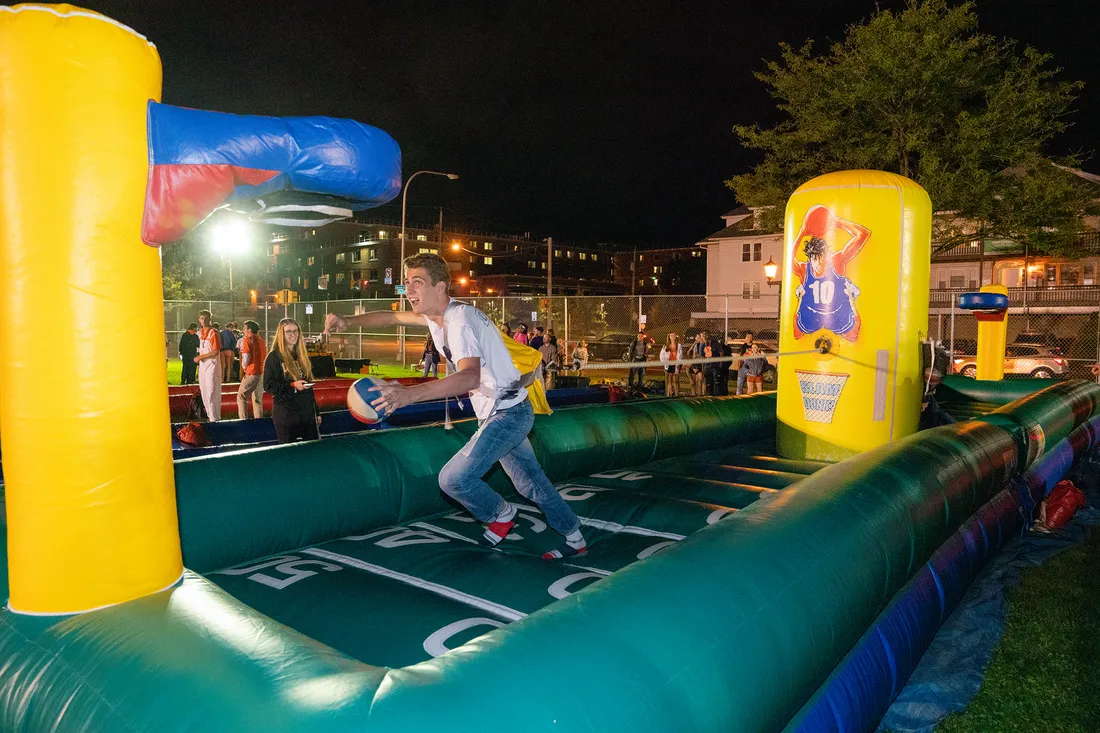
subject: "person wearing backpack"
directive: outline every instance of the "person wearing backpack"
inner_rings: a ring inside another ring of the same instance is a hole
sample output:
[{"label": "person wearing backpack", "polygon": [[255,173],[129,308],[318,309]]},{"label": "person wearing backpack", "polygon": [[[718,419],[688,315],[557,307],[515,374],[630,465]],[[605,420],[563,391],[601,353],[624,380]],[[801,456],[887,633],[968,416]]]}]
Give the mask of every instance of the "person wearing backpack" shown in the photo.
[{"label": "person wearing backpack", "polygon": [[465,447],[455,454],[439,473],[439,488],[487,526],[480,542],[485,547],[496,547],[514,527],[518,509],[485,483],[483,477],[498,461],[521,495],[537,504],[551,526],[565,538],[560,548],[542,554],[548,561],[587,553],[579,519],[546,476],[527,437],[533,425],[534,410],[513,357],[498,328],[481,310],[448,297],[450,273],[447,262],[437,254],[421,253],[404,261],[406,295],[413,312],[377,311],[355,316],[341,316],[331,312],[326,319],[326,332],[341,332],[350,327],[427,326],[437,349],[447,358],[447,376],[407,387],[393,381],[378,388],[382,395],[371,403],[376,409],[390,411],[412,403],[454,397],[467,393],[480,425]]},{"label": "person wearing backpack", "polygon": [[237,339],[237,335],[232,328],[232,324],[226,324],[226,328],[222,329],[219,335],[221,349],[220,356],[220,362],[222,373],[222,382],[225,383],[232,381],[232,372],[235,356],[235,347]]}]

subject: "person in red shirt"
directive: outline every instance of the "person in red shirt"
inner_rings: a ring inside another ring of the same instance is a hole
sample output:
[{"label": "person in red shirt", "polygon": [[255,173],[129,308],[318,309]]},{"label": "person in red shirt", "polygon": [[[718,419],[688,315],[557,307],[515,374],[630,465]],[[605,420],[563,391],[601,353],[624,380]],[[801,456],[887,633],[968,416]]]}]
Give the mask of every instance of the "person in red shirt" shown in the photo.
[{"label": "person in red shirt", "polygon": [[[262,401],[263,391],[262,380],[264,363],[267,355],[266,345],[258,332],[259,326],[257,322],[249,320],[245,322],[245,330],[241,350],[241,382],[237,395],[238,415],[239,419],[263,418],[263,406]],[[252,406],[251,414],[248,409],[249,401]]]}]

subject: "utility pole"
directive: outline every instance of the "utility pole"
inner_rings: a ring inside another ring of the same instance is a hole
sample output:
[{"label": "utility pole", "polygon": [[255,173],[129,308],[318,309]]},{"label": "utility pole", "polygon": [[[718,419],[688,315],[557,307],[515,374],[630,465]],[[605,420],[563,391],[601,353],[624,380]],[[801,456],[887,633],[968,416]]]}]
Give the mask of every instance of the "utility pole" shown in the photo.
[{"label": "utility pole", "polygon": [[547,297],[552,298],[552,275],[553,253],[553,241],[552,237],[546,238],[547,248]]},{"label": "utility pole", "polygon": [[635,283],[636,279],[635,275],[637,256],[637,249],[635,245],[632,252],[632,256],[630,268],[631,288],[631,297],[635,296]]}]

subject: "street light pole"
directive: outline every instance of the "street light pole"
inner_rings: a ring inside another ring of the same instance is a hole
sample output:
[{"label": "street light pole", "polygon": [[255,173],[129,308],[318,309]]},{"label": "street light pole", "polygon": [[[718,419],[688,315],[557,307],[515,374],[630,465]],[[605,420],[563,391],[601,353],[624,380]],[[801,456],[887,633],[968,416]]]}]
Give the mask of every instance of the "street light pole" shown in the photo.
[{"label": "street light pole", "polygon": [[[407,195],[409,187],[414,178],[421,174],[444,176],[451,180],[455,180],[459,178],[458,174],[426,170],[422,170],[414,173],[407,179],[402,197],[402,213],[400,239],[400,258],[398,270],[398,280],[402,285],[404,281],[404,268],[406,233],[406,223]],[[402,366],[404,366],[406,353],[405,342],[405,326],[399,326],[399,356]],[[405,311],[405,297],[400,297],[399,302],[399,311]]]},{"label": "street light pole", "polygon": [[552,298],[552,272],[553,250],[553,241],[552,237],[546,238],[547,248],[547,297]]},{"label": "street light pole", "polygon": [[229,251],[228,256],[229,282],[229,296],[231,313],[230,318],[231,321],[235,318],[235,307],[233,295],[233,264],[232,251]]}]

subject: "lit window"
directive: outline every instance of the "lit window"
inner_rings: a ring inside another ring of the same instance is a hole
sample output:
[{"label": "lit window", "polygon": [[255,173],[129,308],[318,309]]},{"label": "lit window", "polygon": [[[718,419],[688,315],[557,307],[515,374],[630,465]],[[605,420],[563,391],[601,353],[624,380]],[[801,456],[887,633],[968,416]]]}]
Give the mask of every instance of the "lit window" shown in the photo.
[{"label": "lit window", "polygon": [[654,274],[658,274],[660,272],[660,268],[656,266],[654,266],[653,269]]},{"label": "lit window", "polygon": [[638,255],[638,261],[640,262],[644,260],[644,255]]},{"label": "lit window", "polygon": [[491,251],[493,248],[493,243],[491,242],[485,242],[484,245],[484,249],[487,251]]},{"label": "lit window", "polygon": [[430,248],[428,248],[422,247],[418,249],[420,254],[428,253],[432,253],[434,251]]},{"label": "lit window", "polygon": [[573,252],[571,251],[566,251],[566,255],[567,259],[572,259],[573,257]]},{"label": "lit window", "polygon": [[343,283],[345,279],[345,273],[339,272],[341,273],[336,273],[335,280],[336,284]]},{"label": "lit window", "polygon": [[547,263],[545,262],[541,262],[541,268],[542,270],[546,270],[547,268]]},{"label": "lit window", "polygon": [[425,234],[419,234],[417,235],[416,236],[416,240],[419,241],[427,241],[427,235]]},{"label": "lit window", "polygon": [[345,262],[346,253],[338,253],[336,256],[336,261],[337,263],[341,263]]},{"label": "lit window", "polygon": [[470,273],[470,277],[473,278],[476,276],[476,272],[472,269],[471,268],[469,275]]},{"label": "lit window", "polygon": [[579,252],[579,259],[582,260],[587,260],[587,253],[583,252]]},{"label": "lit window", "polygon": [[537,262],[535,261],[528,261],[528,265],[529,269],[537,269]]},{"label": "lit window", "polygon": [[362,257],[362,252],[358,250],[351,253],[351,262],[360,262]]},{"label": "lit window", "polygon": [[369,248],[368,251],[368,261],[377,261],[377,253],[375,248]]},{"label": "lit window", "polygon": [[378,233],[378,239],[387,239],[388,237],[389,232],[385,230],[379,230]]},{"label": "lit window", "polygon": [[753,244],[753,261],[760,261],[762,253],[762,244],[758,242]]},{"label": "lit window", "polygon": [[309,266],[313,266],[315,262],[315,257],[311,256],[308,259],[307,265]]},{"label": "lit window", "polygon": [[645,282],[644,279],[639,279],[638,284],[639,286],[643,286]]},{"label": "lit window", "polygon": [[493,263],[493,258],[491,257],[484,257],[483,260],[483,264],[488,265],[492,265]]},{"label": "lit window", "polygon": [[592,254],[592,259],[593,261],[597,261],[598,259],[598,255],[596,254]]},{"label": "lit window", "polygon": [[559,248],[558,250],[554,250],[554,257],[556,257],[560,258],[562,256],[562,252]]},{"label": "lit window", "polygon": [[747,262],[751,261],[751,247],[750,243],[744,243],[742,253],[742,261]]}]

